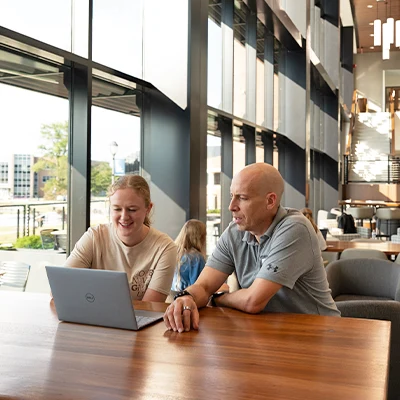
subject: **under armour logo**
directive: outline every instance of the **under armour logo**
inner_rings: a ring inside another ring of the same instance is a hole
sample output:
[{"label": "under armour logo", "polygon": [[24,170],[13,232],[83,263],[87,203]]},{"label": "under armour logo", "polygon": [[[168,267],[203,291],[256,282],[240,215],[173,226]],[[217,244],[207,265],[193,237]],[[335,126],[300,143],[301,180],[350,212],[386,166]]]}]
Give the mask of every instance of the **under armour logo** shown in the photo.
[{"label": "under armour logo", "polygon": [[277,272],[278,271],[278,267],[277,266],[273,266],[270,264],[268,264],[267,270],[269,270],[273,269],[273,272]]}]

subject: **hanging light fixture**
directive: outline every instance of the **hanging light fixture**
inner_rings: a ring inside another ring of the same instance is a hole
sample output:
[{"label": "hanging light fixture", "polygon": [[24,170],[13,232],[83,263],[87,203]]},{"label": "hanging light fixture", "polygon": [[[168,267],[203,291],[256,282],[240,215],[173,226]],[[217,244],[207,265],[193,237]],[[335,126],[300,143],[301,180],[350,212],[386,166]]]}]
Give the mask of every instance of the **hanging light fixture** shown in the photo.
[{"label": "hanging light fixture", "polygon": [[373,23],[374,29],[374,46],[381,46],[381,41],[382,23],[380,19],[379,20],[378,11],[378,1],[376,6],[377,10],[377,16]]},{"label": "hanging light fixture", "polygon": [[396,38],[395,45],[396,47],[400,47],[400,20],[397,20],[395,24],[396,32]]},{"label": "hanging light fixture", "polygon": [[[389,6],[389,18],[388,15],[388,6],[389,0],[376,0],[377,16],[373,23],[374,29],[374,46],[382,46],[382,59],[385,60],[390,58],[390,49],[392,43],[397,47],[400,47],[400,20],[395,21],[391,14],[391,0]],[[378,2],[384,2],[386,6],[386,11],[385,15],[386,21],[382,23],[382,21],[379,17]]]},{"label": "hanging light fixture", "polygon": [[[388,25],[388,37],[390,44],[393,44],[394,42],[394,19],[395,18],[391,17],[391,1],[390,3],[389,16],[386,21]],[[387,1],[386,3],[386,12],[387,10]]]}]

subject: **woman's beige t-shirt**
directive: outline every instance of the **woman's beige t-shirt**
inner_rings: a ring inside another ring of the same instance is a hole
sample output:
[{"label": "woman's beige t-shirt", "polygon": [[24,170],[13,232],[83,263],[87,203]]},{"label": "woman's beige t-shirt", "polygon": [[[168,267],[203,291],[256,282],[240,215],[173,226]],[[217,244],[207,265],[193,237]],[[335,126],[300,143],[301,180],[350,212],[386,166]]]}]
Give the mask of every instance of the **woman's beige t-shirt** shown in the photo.
[{"label": "woman's beige t-shirt", "polygon": [[101,224],[88,230],[76,244],[74,249],[66,261],[64,266],[82,268],[89,268],[120,271],[126,272],[128,277],[132,299],[141,300],[148,288],[168,296],[170,290],[175,268],[177,255],[176,245],[169,236],[151,227],[145,239],[137,245],[130,247],[126,246],[118,237],[112,224]]}]

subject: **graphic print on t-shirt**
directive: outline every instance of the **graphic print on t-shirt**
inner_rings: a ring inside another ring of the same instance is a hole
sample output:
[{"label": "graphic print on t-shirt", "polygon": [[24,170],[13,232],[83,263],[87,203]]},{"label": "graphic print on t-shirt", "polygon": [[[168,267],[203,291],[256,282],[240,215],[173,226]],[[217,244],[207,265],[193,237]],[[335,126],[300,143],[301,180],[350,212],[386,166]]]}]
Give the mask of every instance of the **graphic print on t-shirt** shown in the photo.
[{"label": "graphic print on t-shirt", "polygon": [[131,289],[133,292],[137,292],[137,298],[140,298],[139,299],[143,297],[147,289],[148,284],[153,274],[153,270],[145,271],[141,270],[136,273],[132,278],[131,285]]}]

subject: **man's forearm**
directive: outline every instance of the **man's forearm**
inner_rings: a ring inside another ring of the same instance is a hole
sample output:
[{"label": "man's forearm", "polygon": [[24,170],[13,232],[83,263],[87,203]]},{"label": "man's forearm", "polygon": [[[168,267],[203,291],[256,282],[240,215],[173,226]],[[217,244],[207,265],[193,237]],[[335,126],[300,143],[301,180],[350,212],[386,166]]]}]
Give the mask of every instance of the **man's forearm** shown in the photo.
[{"label": "man's forearm", "polygon": [[215,299],[215,304],[220,307],[227,307],[237,309],[244,312],[249,313],[255,314],[261,312],[264,308],[267,302],[263,302],[255,301],[250,294],[250,289],[241,289],[231,293],[227,293]]}]

